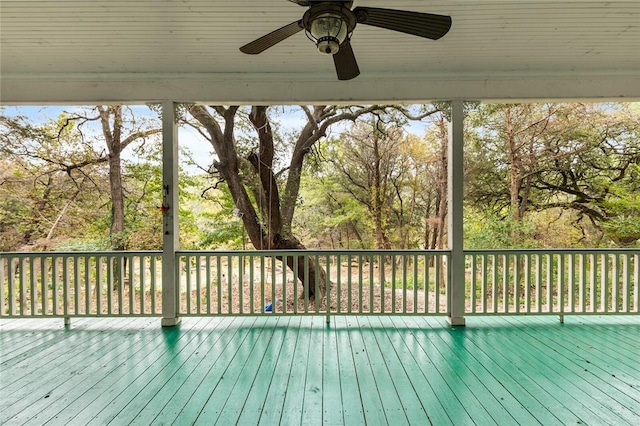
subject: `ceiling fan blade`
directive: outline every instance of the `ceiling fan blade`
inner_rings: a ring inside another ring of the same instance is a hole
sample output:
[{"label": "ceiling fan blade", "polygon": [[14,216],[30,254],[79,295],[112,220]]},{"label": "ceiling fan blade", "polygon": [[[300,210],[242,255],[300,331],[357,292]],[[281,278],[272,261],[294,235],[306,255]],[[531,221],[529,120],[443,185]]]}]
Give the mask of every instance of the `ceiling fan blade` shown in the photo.
[{"label": "ceiling fan blade", "polygon": [[258,54],[301,31],[303,29],[301,20],[287,25],[280,28],[245,45],[240,47],[240,51],[246,54]]},{"label": "ceiling fan blade", "polygon": [[452,21],[450,16],[398,10],[367,7],[356,7],[353,11],[356,15],[358,23],[364,24],[387,29],[436,40],[444,36],[450,30]]},{"label": "ceiling fan blade", "polygon": [[333,56],[336,72],[339,80],[349,80],[358,76],[360,72],[354,53],[349,40],[347,40]]}]

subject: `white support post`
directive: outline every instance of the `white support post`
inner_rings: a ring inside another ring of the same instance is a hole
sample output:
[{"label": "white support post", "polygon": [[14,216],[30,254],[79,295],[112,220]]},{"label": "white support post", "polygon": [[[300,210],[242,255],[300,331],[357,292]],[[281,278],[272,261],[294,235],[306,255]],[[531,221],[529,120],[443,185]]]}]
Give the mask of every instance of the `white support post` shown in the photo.
[{"label": "white support post", "polygon": [[163,177],[162,200],[163,222],[162,287],[162,326],[176,326],[180,321],[178,314],[178,293],[179,285],[177,277],[176,253],[179,249],[178,195],[178,134],[176,122],[176,104],[172,102],[164,102],[162,106],[163,166]]},{"label": "white support post", "polygon": [[451,117],[449,125],[448,154],[448,246],[451,253],[450,262],[448,266],[449,280],[448,296],[449,312],[447,320],[451,326],[465,326],[464,314],[465,310],[465,269],[463,227],[464,168],[464,113],[462,100],[453,100],[451,104]]}]

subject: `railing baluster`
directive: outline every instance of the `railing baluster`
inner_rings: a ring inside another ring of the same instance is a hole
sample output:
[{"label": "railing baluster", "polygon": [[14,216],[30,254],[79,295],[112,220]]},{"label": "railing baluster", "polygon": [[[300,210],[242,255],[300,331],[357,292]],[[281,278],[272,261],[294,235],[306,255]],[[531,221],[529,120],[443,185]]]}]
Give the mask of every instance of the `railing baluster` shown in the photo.
[{"label": "railing baluster", "polygon": [[[276,287],[276,276],[277,268],[276,259],[275,255],[270,257],[271,261],[271,274],[270,279],[271,283],[270,296],[270,301],[272,305],[272,311],[273,313],[275,303]],[[266,299],[264,303],[266,306]]]},{"label": "railing baluster", "polygon": [[545,257],[547,266],[546,273],[546,294],[547,312],[551,314],[554,310],[553,308],[554,304],[553,295],[554,290],[553,275],[553,271],[554,267],[553,262],[554,257],[550,254],[546,254]]},{"label": "railing baluster", "polygon": [[303,283],[303,304],[304,314],[308,313],[309,295],[309,288],[310,284],[309,279],[309,256],[303,256],[303,272],[302,274],[304,278]]},{"label": "railing baluster", "polygon": [[579,311],[583,313],[586,312],[586,290],[585,286],[586,282],[586,262],[584,253],[579,253],[579,268],[578,289],[579,307]]},{"label": "railing baluster", "polygon": [[539,253],[534,254],[536,262],[535,285],[535,300],[536,308],[535,313],[541,313],[542,311],[542,257]]},{"label": "railing baluster", "polygon": [[26,274],[25,275],[26,263],[27,258],[21,257],[19,262],[19,311],[21,316],[25,316],[25,307],[27,295]]},{"label": "railing baluster", "polygon": [[[386,300],[387,278],[386,267],[387,257],[389,260],[389,266],[391,269],[391,306],[388,307],[381,304],[381,313],[388,313],[386,312],[396,313],[396,307],[397,297],[396,293],[397,287],[396,279],[398,279],[397,267],[396,263],[397,261],[395,253],[389,256],[381,255],[381,263],[384,265],[381,269],[381,300]],[[406,282],[403,282],[403,287],[406,287]]]},{"label": "railing baluster", "polygon": [[375,273],[374,269],[375,257],[373,254],[369,257],[369,313],[374,313],[374,302],[375,298],[374,293],[374,281]]},{"label": "railing baluster", "polygon": [[[326,322],[328,323],[330,322],[331,304],[331,293],[330,289],[331,281],[330,279],[331,275],[330,271],[331,269],[331,256],[327,253],[325,257],[326,267],[327,268],[326,272],[324,285],[326,290],[325,308],[326,316]],[[337,266],[339,270],[339,265],[337,265]],[[339,293],[337,297],[339,298]]]},{"label": "railing baluster", "polygon": [[[402,313],[407,313],[407,289],[408,285],[407,278],[407,254],[401,254],[402,269],[401,273],[402,277]],[[393,305],[393,313],[396,313],[396,307],[394,302]],[[394,273],[396,269],[395,265],[395,261],[393,262],[394,268]],[[395,286],[392,293],[395,295]],[[395,284],[395,277],[393,281]]]},{"label": "railing baluster", "polygon": [[59,278],[58,280],[59,272],[59,266],[58,268],[60,258],[57,256],[52,256],[52,273],[51,277],[52,285],[52,293],[53,299],[52,304],[52,308],[53,315],[58,315],[59,305]]},{"label": "railing baluster", "polygon": [[630,300],[630,275],[631,277],[629,254],[625,253],[621,254],[622,258],[622,266],[623,270],[622,275],[622,293],[623,297],[622,304],[622,312],[630,312],[630,308],[629,304]]},{"label": "railing baluster", "polygon": [[521,273],[520,262],[521,260],[519,255],[515,254],[513,257],[514,265],[514,306],[516,314],[520,313],[522,292],[521,289]]},{"label": "railing baluster", "polygon": [[233,305],[234,307],[233,283],[233,267],[232,263],[233,261],[232,257],[228,254],[225,255],[226,258],[227,266],[226,270],[227,274],[227,288],[228,310],[229,315],[234,313]]},{"label": "railing baluster", "polygon": [[364,267],[363,262],[363,256],[359,254],[358,259],[358,292],[359,302],[358,313],[363,313],[363,300],[364,290],[363,283],[364,285],[363,276],[363,271]]},{"label": "railing baluster", "polygon": [[565,297],[564,299],[565,291],[565,257],[562,253],[558,255],[558,303],[559,313],[561,314],[565,312]]},{"label": "railing baluster", "polygon": [[69,262],[70,258],[66,256],[62,256],[63,272],[63,283],[62,281],[63,289],[63,312],[65,317],[68,317],[70,309],[69,305],[70,297],[70,287],[71,273],[69,270]]},{"label": "railing baluster", "polygon": [[222,300],[223,296],[222,287],[222,274],[221,255],[215,255],[216,263],[216,287],[217,309],[216,314],[222,314]]},{"label": "railing baluster", "polygon": [[634,301],[634,305],[633,312],[640,313],[640,255],[635,253],[634,258],[634,293],[633,297]]},{"label": "railing baluster", "polygon": [[509,255],[501,255],[502,263],[502,283],[503,305],[503,309],[505,313],[509,313],[509,304],[510,306],[509,299]]},{"label": "railing baluster", "polygon": [[69,260],[71,260],[73,265],[73,279],[74,283],[73,287],[74,291],[73,303],[74,313],[76,315],[80,314],[80,295],[81,291],[80,282],[81,281],[80,274],[81,276],[80,269],[80,258],[77,256],[75,256]]},{"label": "railing baluster", "polygon": [[531,287],[530,283],[531,277],[531,267],[532,269],[531,260],[531,255],[532,254],[528,253],[524,255],[524,260],[525,264],[524,271],[525,275],[524,276],[524,308],[526,313],[531,313],[531,296],[530,291]]},{"label": "railing baluster", "polygon": [[499,291],[500,293],[499,284],[499,258],[498,254],[491,254],[491,306],[491,312],[494,313],[498,312],[499,308]]},{"label": "railing baluster", "polygon": [[8,259],[4,255],[0,255],[0,316],[5,314],[7,312],[6,309],[8,309],[7,303],[5,301],[7,296],[5,290],[5,267],[9,274],[9,269]]},{"label": "railing baluster", "polygon": [[589,275],[590,275],[589,280],[590,285],[589,290],[590,296],[589,294],[590,301],[589,303],[590,307],[589,312],[597,312],[597,295],[596,291],[597,285],[597,262],[598,258],[593,253],[589,255],[590,262]]},{"label": "railing baluster", "polygon": [[431,283],[430,264],[432,256],[426,253],[422,256],[424,257],[423,271],[424,277],[424,297],[425,313],[434,313],[434,311],[430,309],[430,301]]},{"label": "railing baluster", "polygon": [[611,276],[612,274],[611,283],[611,310],[614,312],[618,312],[619,300],[619,256],[616,254],[612,254],[612,267]]},{"label": "railing baluster", "polygon": [[212,297],[211,280],[212,280],[211,273],[211,258],[210,254],[205,256],[206,282],[206,298],[207,302],[206,311],[207,315],[212,313],[211,308],[212,306],[211,301]]},{"label": "railing baluster", "polygon": [[294,253],[292,263],[293,261],[293,283],[294,281],[293,290],[293,311],[296,315],[298,312],[298,290],[299,282],[298,278],[299,274],[299,256]]},{"label": "railing baluster", "polygon": [[139,267],[139,287],[140,301],[139,310],[140,314],[147,314],[146,307],[146,285],[145,274],[147,255],[140,255],[138,267]]},{"label": "railing baluster", "polygon": [[16,268],[13,255],[7,259],[8,261],[8,292],[9,316],[15,316],[16,314],[15,280]]},{"label": "railing baluster", "polygon": [[96,315],[102,315],[102,291],[101,287],[102,283],[102,258],[99,254],[95,259],[96,277],[95,289],[96,301]]},{"label": "railing baluster", "polygon": [[318,295],[320,294],[319,288],[320,280],[320,275],[318,272],[321,268],[319,255],[316,254],[314,257],[315,261],[315,275],[314,273],[315,278],[314,283],[315,287],[314,294],[314,312],[317,313],[319,312],[319,299]]},{"label": "railing baluster", "polygon": [[114,256],[114,273],[117,274],[117,279],[114,275],[115,282],[113,283],[118,282],[118,286],[117,290],[118,294],[118,313],[123,315],[124,301],[124,258],[120,255],[116,255],[118,256]]},{"label": "railing baluster", "polygon": [[418,255],[414,253],[412,257],[413,267],[413,300],[412,313],[418,313],[418,305],[419,285],[420,279],[419,275],[418,260]]},{"label": "railing baluster", "polygon": [[201,275],[202,271],[201,262],[202,264],[202,259],[200,255],[195,256],[196,267],[195,265],[196,281],[196,312],[198,315],[202,314],[202,277]]},{"label": "railing baluster", "polygon": [[[353,312],[353,302],[351,297],[353,292],[352,287],[351,277],[353,276],[352,269],[353,271],[353,258],[350,256],[348,256],[349,262],[349,270],[348,268],[349,273],[347,276],[347,302],[349,305],[347,309],[348,314]],[[360,269],[362,257],[358,256],[359,260],[358,261],[358,270]],[[360,301],[360,311],[362,311],[362,297],[359,297]],[[362,285],[358,285],[359,291],[362,290]],[[360,275],[360,283],[362,283],[362,275]]]},{"label": "railing baluster", "polygon": [[609,292],[608,288],[609,268],[609,256],[609,254],[602,255],[601,274],[601,309],[603,313],[609,312]]},{"label": "railing baluster", "polygon": [[245,313],[244,288],[244,283],[245,277],[244,273],[245,259],[243,254],[239,254],[237,258],[238,266],[238,281],[239,303],[239,310],[241,314]]},{"label": "railing baluster", "polygon": [[471,259],[471,263],[470,272],[471,278],[469,294],[470,302],[470,313],[476,313],[477,311],[476,305],[477,305],[477,256],[472,254]]},{"label": "railing baluster", "polygon": [[[185,307],[187,315],[192,313],[192,305],[191,282],[192,277],[191,268],[191,262],[192,258],[189,254],[183,257],[184,263],[180,268],[185,271],[185,291],[184,289],[186,307]],[[181,279],[178,284],[180,289],[178,292],[182,294],[182,284]]]},{"label": "railing baluster", "polygon": [[157,261],[157,255],[152,255],[150,259],[150,287],[151,307],[151,311],[153,314],[157,314],[156,300],[157,280],[156,282],[157,273],[156,275]]},{"label": "railing baluster", "polygon": [[443,258],[439,256],[435,256],[434,260],[435,268],[434,272],[435,292],[435,307],[436,313],[441,313],[440,302],[440,293],[441,279],[440,277],[443,259]]},{"label": "railing baluster", "polygon": [[[134,273],[134,269],[137,256],[131,254],[124,258],[128,258],[128,274],[129,280],[128,278],[129,301],[129,315],[134,314],[135,310],[135,283],[136,281]],[[126,283],[126,281],[122,281]]]},{"label": "railing baluster", "polygon": [[487,294],[488,290],[487,286],[488,282],[488,269],[487,254],[481,254],[481,293],[482,309],[482,313],[487,313]]},{"label": "railing baluster", "polygon": [[[286,307],[287,294],[286,290],[287,286],[287,256],[286,254],[282,256],[281,266],[282,264],[282,312],[285,313],[287,312]],[[273,310],[274,314],[276,311],[276,307],[275,298],[274,296]],[[242,292],[239,293],[242,294]]]},{"label": "railing baluster", "polygon": [[[29,284],[30,306],[30,315],[32,316],[36,315],[36,308],[38,295],[37,282],[35,270],[35,266],[37,257],[31,257],[29,260]],[[0,280],[0,286],[5,284]]]},{"label": "railing baluster", "polygon": [[568,297],[567,295],[569,306],[568,304],[569,312],[575,312],[575,257],[573,253],[570,253],[567,255],[569,264],[568,290],[567,289]]},{"label": "railing baluster", "polygon": [[113,268],[114,256],[109,256],[106,258],[107,270],[106,278],[107,292],[107,315],[113,315],[113,295],[114,273]]},{"label": "railing baluster", "polygon": [[342,288],[341,284],[342,278],[342,256],[339,252],[336,255],[336,272],[337,276],[336,278],[337,282],[336,284],[337,288],[336,295],[336,313],[341,313],[342,307],[341,305],[342,301]]}]

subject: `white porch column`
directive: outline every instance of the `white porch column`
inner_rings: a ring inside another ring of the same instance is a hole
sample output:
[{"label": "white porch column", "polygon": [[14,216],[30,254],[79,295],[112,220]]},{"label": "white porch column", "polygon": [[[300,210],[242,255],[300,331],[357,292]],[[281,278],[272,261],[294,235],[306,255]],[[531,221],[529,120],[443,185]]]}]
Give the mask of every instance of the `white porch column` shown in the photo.
[{"label": "white porch column", "polygon": [[164,102],[162,106],[163,164],[163,191],[162,195],[163,217],[162,289],[162,326],[176,326],[180,321],[178,314],[178,293],[176,253],[179,249],[178,193],[178,134],[176,122],[176,104],[172,102]]},{"label": "white porch column", "polygon": [[465,309],[465,269],[463,227],[464,167],[464,134],[463,130],[464,122],[463,100],[454,100],[451,104],[451,119],[449,125],[448,156],[448,245],[451,255],[448,271],[450,280],[450,286],[448,290],[449,313],[447,319],[450,325],[465,325],[464,313]]}]

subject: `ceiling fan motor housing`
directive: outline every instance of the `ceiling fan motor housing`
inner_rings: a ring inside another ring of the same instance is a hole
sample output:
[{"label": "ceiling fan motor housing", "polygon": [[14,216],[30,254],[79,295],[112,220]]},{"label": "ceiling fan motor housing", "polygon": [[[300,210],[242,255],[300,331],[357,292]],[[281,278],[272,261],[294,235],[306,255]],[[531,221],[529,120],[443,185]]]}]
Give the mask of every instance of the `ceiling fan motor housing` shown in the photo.
[{"label": "ceiling fan motor housing", "polygon": [[307,37],[315,43],[320,53],[333,55],[339,51],[340,45],[350,38],[352,32],[357,22],[354,13],[349,9],[341,5],[326,3],[319,3],[321,4],[311,6],[304,14],[302,21]]}]

